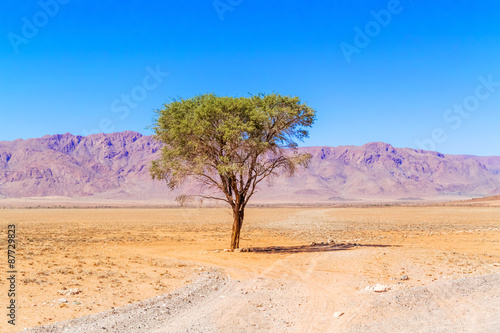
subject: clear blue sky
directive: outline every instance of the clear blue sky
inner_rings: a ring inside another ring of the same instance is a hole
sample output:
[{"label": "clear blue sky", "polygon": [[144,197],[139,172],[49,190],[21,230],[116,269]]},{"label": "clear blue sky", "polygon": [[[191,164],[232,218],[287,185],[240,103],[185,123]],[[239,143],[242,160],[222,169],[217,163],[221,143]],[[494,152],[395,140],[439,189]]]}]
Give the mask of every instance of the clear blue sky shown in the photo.
[{"label": "clear blue sky", "polygon": [[[274,92],[298,96],[318,111],[317,121],[304,145],[360,145],[373,141],[384,141],[398,147],[433,148],[444,153],[500,156],[500,1],[451,0],[352,1],[342,0],[318,1],[202,0],[174,1],[104,0],[100,1],[62,0],[54,7],[55,0],[5,0],[0,3],[0,140],[12,140],[68,132],[80,135],[94,131],[115,131],[132,130],[148,134],[155,110],[171,97],[189,97],[201,93],[214,92],[221,95],[244,96],[249,93]],[[154,77],[148,72],[160,70]]]}]

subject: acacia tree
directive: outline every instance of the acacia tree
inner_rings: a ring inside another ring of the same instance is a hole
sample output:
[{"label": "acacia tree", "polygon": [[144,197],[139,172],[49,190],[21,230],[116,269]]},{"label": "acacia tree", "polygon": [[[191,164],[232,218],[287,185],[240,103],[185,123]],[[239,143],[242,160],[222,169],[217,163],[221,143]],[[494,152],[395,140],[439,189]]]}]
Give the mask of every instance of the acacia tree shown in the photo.
[{"label": "acacia tree", "polygon": [[277,94],[260,94],[247,97],[223,97],[212,94],[205,94],[186,99],[173,100],[161,109],[156,111],[157,115],[153,127],[156,139],[164,144],[160,159],[153,162],[150,170],[153,179],[165,180],[172,190],[189,178],[199,181],[204,187],[213,190],[209,192],[205,191],[199,197],[227,202],[232,207],[233,221],[230,250],[238,248],[245,207],[256,190],[258,184],[267,177],[283,172],[292,175],[298,165],[306,166],[311,154],[299,154],[295,140],[302,140],[308,136],[307,128],[311,126],[315,119],[315,111],[300,101],[298,97],[284,96]]}]

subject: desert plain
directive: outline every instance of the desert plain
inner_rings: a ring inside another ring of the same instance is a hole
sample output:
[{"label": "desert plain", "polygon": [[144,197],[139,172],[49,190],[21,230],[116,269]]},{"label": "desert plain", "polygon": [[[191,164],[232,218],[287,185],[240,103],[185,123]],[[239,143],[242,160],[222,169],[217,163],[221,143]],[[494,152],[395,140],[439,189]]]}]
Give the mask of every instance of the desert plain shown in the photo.
[{"label": "desert plain", "polygon": [[[0,209],[1,251],[7,252],[7,225],[16,224],[17,312],[16,327],[9,326],[4,313],[0,324],[1,332],[15,332],[30,328],[34,332],[388,332],[497,332],[500,327],[500,206],[496,200],[465,203],[405,206],[285,207],[247,208],[240,246],[252,252],[227,252],[232,220],[229,208],[90,208]],[[0,281],[0,304],[7,304],[7,281],[4,277]],[[6,254],[0,262],[0,271],[7,272]],[[79,321],[68,320],[96,314]]]}]

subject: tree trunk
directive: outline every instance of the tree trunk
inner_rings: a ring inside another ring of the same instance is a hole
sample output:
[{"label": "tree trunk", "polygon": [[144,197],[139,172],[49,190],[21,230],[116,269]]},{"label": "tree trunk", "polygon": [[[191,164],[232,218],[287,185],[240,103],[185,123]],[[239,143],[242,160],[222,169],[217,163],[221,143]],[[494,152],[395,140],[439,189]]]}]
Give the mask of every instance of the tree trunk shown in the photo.
[{"label": "tree trunk", "polygon": [[231,245],[230,247],[231,251],[237,248],[239,248],[239,243],[241,227],[243,222],[244,214],[244,208],[236,207],[233,210],[233,223],[231,241]]}]

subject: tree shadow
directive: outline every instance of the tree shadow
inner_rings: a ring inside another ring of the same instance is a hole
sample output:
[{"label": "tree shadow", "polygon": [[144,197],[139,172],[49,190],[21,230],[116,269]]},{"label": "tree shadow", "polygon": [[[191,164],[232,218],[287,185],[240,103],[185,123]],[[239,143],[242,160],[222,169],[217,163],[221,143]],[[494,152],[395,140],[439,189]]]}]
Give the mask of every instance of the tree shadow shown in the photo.
[{"label": "tree shadow", "polygon": [[357,248],[366,247],[378,247],[382,248],[391,247],[400,247],[400,245],[369,244],[349,243],[337,243],[333,244],[321,244],[309,245],[287,246],[280,246],[258,247],[253,247],[248,249],[252,252],[259,253],[300,253],[323,252],[329,252],[345,250],[349,250]]}]

